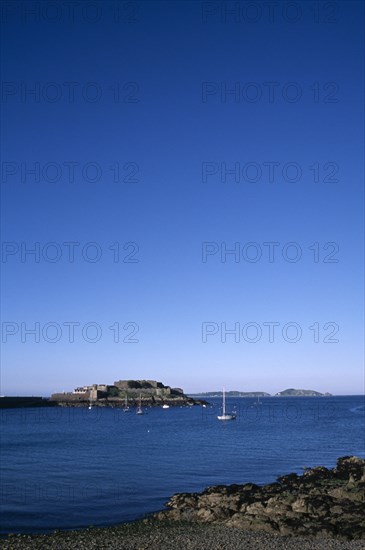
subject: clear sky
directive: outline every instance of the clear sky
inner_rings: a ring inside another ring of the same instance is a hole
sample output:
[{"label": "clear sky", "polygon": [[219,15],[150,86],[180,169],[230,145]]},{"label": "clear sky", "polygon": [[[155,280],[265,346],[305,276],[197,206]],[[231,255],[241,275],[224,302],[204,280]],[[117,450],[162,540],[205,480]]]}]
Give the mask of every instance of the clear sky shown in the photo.
[{"label": "clear sky", "polygon": [[157,379],[192,392],[226,389],[277,392],[291,386],[339,394],[364,393],[363,340],[363,222],[364,114],[363,110],[364,10],[363,2],[259,2],[80,2],[13,2],[3,3],[2,139],[2,395],[47,394],[93,383],[111,383],[118,379]]}]

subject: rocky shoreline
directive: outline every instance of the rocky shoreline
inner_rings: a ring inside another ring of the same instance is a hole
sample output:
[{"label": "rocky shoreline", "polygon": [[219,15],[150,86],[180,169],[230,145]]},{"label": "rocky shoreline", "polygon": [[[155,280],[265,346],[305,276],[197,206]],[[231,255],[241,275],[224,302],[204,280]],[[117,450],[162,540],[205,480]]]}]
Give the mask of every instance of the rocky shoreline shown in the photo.
[{"label": "rocky shoreline", "polygon": [[291,474],[279,477],[277,482],[263,486],[251,484],[209,487],[201,493],[182,493],[174,495],[167,504],[170,510],[158,513],[153,517],[163,520],[218,524],[250,531],[260,531],[287,536],[298,535],[346,540],[365,540],[365,460],[352,456],[338,459],[336,467],[331,470],[321,466],[305,470],[303,475]]}]

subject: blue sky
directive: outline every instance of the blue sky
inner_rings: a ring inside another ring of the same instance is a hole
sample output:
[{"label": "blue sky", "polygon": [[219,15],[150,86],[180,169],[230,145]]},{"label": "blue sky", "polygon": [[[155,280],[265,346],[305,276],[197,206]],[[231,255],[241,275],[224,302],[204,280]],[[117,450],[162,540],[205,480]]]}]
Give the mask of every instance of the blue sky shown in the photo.
[{"label": "blue sky", "polygon": [[[220,388],[276,392],[288,387],[310,388],[337,394],[364,392],[363,347],[363,52],[363,3],[336,1],[334,13],[322,2],[316,14],[307,2],[296,2],[298,19],[280,1],[273,20],[262,2],[251,3],[259,11],[247,13],[244,1],[238,3],[237,21],[222,12],[221,2],[176,2],[96,3],[98,12],[74,10],[73,21],[62,2],[38,3],[43,11],[24,13],[24,4],[15,2],[3,15],[2,115],[3,125],[2,171],[2,321],[2,394],[44,394],[94,382],[109,383],[122,378],[151,378],[193,392]],[[276,323],[274,337],[270,342],[268,323]],[[269,258],[267,242],[275,243],[273,258]],[[238,250],[239,256],[222,254],[225,248]],[[215,253],[203,258],[206,242]],[[224,327],[240,331],[224,338]],[[114,341],[117,323],[120,329],[119,343]],[[224,176],[224,167],[239,171]],[[250,261],[256,251],[261,256],[256,262]],[[74,323],[74,337],[70,339],[70,323]],[[299,261],[289,261],[300,251]]]}]

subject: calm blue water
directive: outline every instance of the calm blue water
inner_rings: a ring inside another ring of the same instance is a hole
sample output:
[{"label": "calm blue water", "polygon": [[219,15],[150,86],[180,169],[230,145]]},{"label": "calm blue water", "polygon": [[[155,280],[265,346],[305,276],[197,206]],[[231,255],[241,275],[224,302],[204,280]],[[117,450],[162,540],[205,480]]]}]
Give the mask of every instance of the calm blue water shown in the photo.
[{"label": "calm blue water", "polygon": [[92,525],[105,525],[132,520],[162,508],[169,496],[179,491],[199,491],[211,484],[255,482],[260,484],[273,481],[279,475],[293,471],[300,473],[303,466],[325,465],[333,468],[338,457],[352,454],[365,457],[365,415],[364,396],[326,398],[264,398],[260,407],[253,406],[254,399],[228,399],[228,408],[236,402],[238,415],[237,421],[224,423],[216,420],[220,401],[212,398],[215,407],[204,409],[200,407],[161,409],[149,409],[147,415],[139,416],[114,409],[10,409],[1,411],[2,445],[1,475],[2,479],[1,508],[1,532],[34,532],[60,528],[76,528]]}]

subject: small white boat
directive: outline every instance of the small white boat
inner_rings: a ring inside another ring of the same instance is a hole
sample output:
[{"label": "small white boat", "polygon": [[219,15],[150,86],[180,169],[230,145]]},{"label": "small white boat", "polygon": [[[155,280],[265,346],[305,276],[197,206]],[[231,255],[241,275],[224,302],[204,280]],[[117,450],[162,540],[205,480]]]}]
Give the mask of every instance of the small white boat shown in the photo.
[{"label": "small white boat", "polygon": [[251,408],[258,407],[258,406],[262,406],[262,402],[260,400],[260,396],[258,396],[256,401],[251,405]]},{"label": "small white boat", "polygon": [[222,415],[217,415],[217,419],[222,421],[235,420],[236,418],[236,414],[234,413],[227,413],[226,410],[225,394],[225,390],[223,387],[223,396]]},{"label": "small white boat", "polygon": [[171,407],[167,404],[163,404],[162,407],[164,409],[168,409]]},{"label": "small white boat", "polygon": [[139,415],[143,415],[144,413],[144,412],[141,405],[141,393],[140,395],[139,402],[139,406],[137,407],[136,414]]}]

